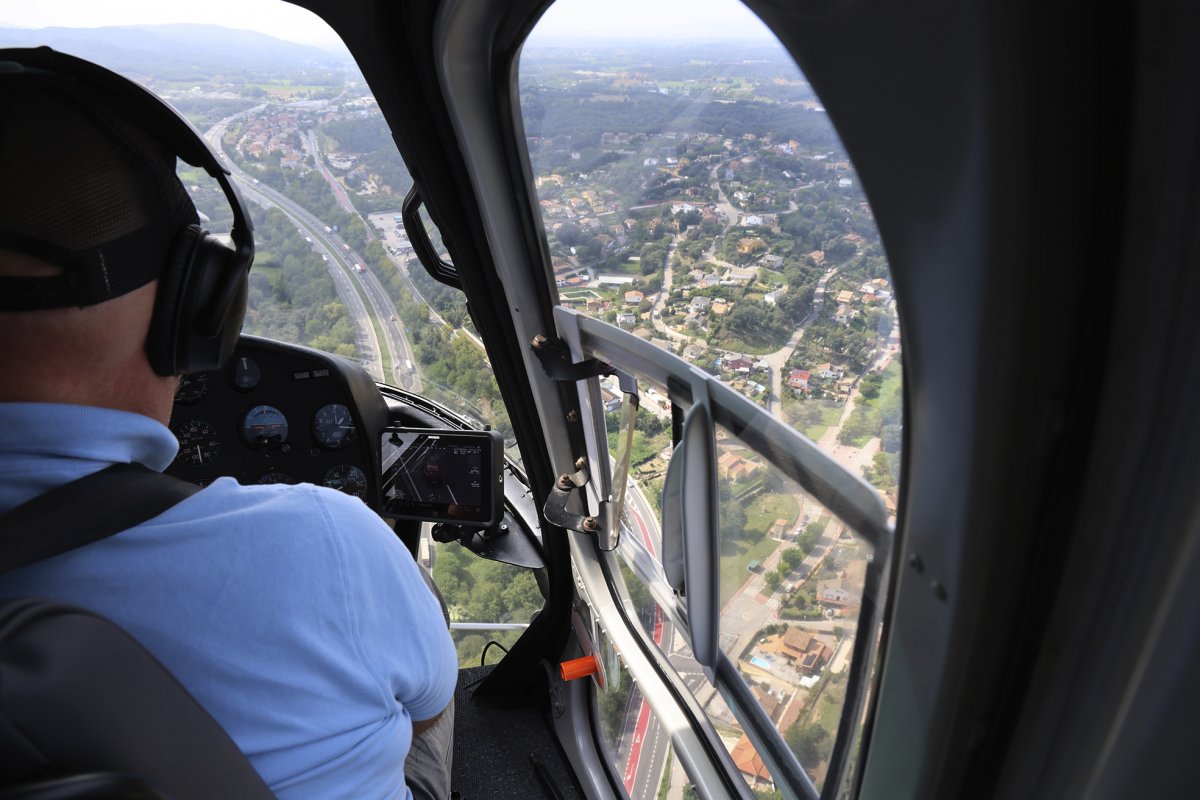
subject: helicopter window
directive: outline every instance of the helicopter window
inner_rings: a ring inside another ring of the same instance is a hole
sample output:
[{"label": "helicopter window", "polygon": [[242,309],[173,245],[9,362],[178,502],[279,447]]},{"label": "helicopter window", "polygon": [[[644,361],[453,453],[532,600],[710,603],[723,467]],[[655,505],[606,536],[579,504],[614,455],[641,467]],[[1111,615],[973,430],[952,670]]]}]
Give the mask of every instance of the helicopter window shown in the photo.
[{"label": "helicopter window", "polygon": [[[741,3],[622,3],[599,10],[577,0],[561,0],[550,7],[524,45],[520,65],[521,111],[538,206],[551,257],[548,266],[560,305],[626,330],[711,374],[811,440],[846,470],[870,482],[891,511],[898,495],[901,431],[899,328],[887,262],[865,194],[818,97],[778,42]],[[718,425],[715,442],[719,492],[719,648],[818,789],[824,784],[836,740],[848,743],[839,768],[854,769],[854,730],[863,722],[848,691],[856,639],[872,640],[877,632],[868,621],[860,631],[858,608],[875,600],[867,576],[874,549],[758,453]],[[706,679],[667,612],[673,595],[655,551],[661,544],[662,492],[673,451],[670,394],[639,374],[640,405],[634,416],[628,471],[630,484],[611,582],[645,639],[665,655],[754,791],[773,792],[773,778],[746,736],[734,701]],[[615,378],[600,381],[609,451],[620,463],[627,417]],[[618,776],[630,757],[633,739],[614,734],[607,742]],[[598,714],[613,713],[613,701],[599,692]],[[635,702],[622,706],[630,725]]]}]

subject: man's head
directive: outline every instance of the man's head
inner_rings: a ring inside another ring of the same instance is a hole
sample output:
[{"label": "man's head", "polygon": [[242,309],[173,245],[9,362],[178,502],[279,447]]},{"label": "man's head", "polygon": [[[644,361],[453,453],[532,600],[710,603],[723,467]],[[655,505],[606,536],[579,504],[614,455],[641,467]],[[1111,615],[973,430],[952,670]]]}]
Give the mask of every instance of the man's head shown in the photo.
[{"label": "man's head", "polygon": [[[154,380],[217,366],[233,347],[244,311],[245,278],[253,253],[249,221],[240,201],[216,160],[188,124],[145,90],[95,65],[44,49],[0,51],[0,219],[0,399],[60,399],[46,394],[73,380],[75,391],[60,396],[76,403],[84,381],[95,381],[94,366],[149,371],[149,376],[111,376],[92,386],[100,396],[94,404],[121,407],[102,384],[113,382],[170,388],[175,382]],[[218,178],[236,212],[233,248],[199,229],[196,210],[175,174],[177,154]]]}]

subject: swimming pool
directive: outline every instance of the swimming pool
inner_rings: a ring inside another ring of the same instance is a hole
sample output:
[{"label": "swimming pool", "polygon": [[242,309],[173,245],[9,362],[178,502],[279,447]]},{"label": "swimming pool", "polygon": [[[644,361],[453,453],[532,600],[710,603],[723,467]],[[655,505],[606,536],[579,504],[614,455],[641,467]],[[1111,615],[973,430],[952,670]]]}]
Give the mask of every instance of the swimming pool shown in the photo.
[{"label": "swimming pool", "polygon": [[758,656],[753,656],[749,659],[749,663],[764,669],[770,669],[771,663]]}]

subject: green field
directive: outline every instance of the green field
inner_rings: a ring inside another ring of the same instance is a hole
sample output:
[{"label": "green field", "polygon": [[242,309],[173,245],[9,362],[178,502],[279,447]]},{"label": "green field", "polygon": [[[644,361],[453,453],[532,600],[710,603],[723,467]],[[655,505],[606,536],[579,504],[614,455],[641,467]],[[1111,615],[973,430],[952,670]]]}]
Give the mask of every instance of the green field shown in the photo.
[{"label": "green field", "polygon": [[746,511],[746,524],[748,529],[765,533],[777,519],[786,519],[789,526],[795,524],[799,511],[799,506],[793,495],[772,493],[757,497],[748,503],[749,507]]},{"label": "green field", "polygon": [[723,539],[721,543],[720,571],[719,575],[720,587],[720,606],[723,607],[748,578],[747,565],[753,560],[765,561],[781,543],[764,534],[758,541],[751,543],[730,539]]},{"label": "green field", "polygon": [[791,390],[784,387],[784,406],[785,419],[808,438],[817,442],[830,427],[836,424],[842,412],[842,405],[832,400],[814,399],[801,400],[787,397]]}]

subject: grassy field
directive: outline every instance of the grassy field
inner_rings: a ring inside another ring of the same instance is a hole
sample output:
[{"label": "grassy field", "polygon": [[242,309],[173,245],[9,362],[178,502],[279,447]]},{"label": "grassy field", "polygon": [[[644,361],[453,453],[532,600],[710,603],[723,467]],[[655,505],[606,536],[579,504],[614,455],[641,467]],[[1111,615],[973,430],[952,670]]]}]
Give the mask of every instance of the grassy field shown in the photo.
[{"label": "grassy field", "polygon": [[765,561],[781,543],[765,535],[756,542],[746,542],[741,540],[723,539],[721,543],[720,571],[719,575],[720,587],[720,607],[724,606],[747,579],[749,575],[746,568],[748,563],[755,560]]},{"label": "grassy field", "polygon": [[855,408],[845,423],[843,436],[848,436],[850,445],[861,447],[874,436],[879,435],[883,415],[882,406],[892,398],[899,397],[902,379],[900,362],[894,361],[883,373],[884,380],[876,397],[868,399],[859,395],[855,401]]},{"label": "grassy field", "polygon": [[777,519],[786,519],[789,526],[794,525],[799,513],[799,506],[795,498],[788,494],[773,494],[762,495],[749,502],[749,506],[746,510],[746,524],[748,529],[758,532],[766,532]]},{"label": "grassy field", "polygon": [[830,427],[836,424],[842,411],[842,405],[832,400],[811,399],[803,400],[787,397],[790,390],[785,387],[784,392],[785,396],[784,407],[785,419],[808,438],[817,442]]},{"label": "grassy field", "polygon": [[818,701],[818,713],[816,722],[830,734],[830,742],[836,737],[840,723],[841,712],[845,702],[846,686],[845,682],[831,679],[826,685],[821,697]]}]

